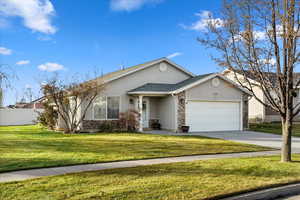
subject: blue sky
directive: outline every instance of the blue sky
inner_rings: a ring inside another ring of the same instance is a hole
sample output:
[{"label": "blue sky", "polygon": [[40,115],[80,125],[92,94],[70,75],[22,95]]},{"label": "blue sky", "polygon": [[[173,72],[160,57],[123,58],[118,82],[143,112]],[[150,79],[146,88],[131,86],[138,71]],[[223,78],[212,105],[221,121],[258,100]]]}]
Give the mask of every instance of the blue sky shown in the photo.
[{"label": "blue sky", "polygon": [[196,74],[219,71],[220,69],[211,59],[209,55],[212,51],[206,49],[198,43],[196,39],[205,29],[204,21],[208,11],[214,13],[218,11],[221,1],[217,0],[205,1],[197,0],[84,0],[7,0],[0,3],[0,64],[8,64],[17,75],[18,79],[13,80],[13,89],[5,89],[5,105],[16,103],[16,98],[20,99],[23,95],[24,88],[29,87],[38,95],[39,84],[46,76],[50,76],[54,71],[66,76],[76,73],[83,74],[97,70],[106,73],[119,69],[123,65],[127,67],[161,57],[165,57],[173,54],[172,60]]}]

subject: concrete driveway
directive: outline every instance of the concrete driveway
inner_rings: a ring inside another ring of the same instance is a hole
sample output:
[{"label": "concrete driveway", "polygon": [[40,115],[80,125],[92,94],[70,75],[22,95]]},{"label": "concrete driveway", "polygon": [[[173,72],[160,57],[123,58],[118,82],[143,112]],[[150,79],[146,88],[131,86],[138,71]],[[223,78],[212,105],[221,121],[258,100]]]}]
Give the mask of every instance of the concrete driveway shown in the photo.
[{"label": "concrete driveway", "polygon": [[[156,131],[145,131],[145,133],[152,134],[173,135],[187,135],[202,136],[216,138],[234,141],[242,143],[252,144],[257,145],[279,149],[281,149],[281,135],[272,134],[259,132],[249,131],[236,131],[214,132],[192,132],[187,134],[185,133],[174,133],[167,131],[162,131],[164,130],[159,131],[155,130]],[[293,137],[292,140],[292,149],[293,153],[300,153],[300,137]]]},{"label": "concrete driveway", "polygon": [[[208,137],[217,138],[234,141],[243,143],[252,144],[263,146],[276,148],[280,149],[281,147],[281,135],[272,134],[259,132],[249,131],[236,131],[232,132],[214,132],[192,133],[189,135],[198,135]],[[292,140],[292,147],[293,153],[300,153],[300,137],[293,137]]]}]

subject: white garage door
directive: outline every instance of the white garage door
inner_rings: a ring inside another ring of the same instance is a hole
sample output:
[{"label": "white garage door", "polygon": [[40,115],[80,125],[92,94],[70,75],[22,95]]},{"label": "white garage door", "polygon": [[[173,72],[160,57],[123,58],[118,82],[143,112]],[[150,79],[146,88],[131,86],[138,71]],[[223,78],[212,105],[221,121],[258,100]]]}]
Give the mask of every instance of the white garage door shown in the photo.
[{"label": "white garage door", "polygon": [[236,130],[240,130],[240,103],[236,102],[212,102],[192,101],[188,101],[186,109],[186,121],[188,126],[190,126],[190,131],[194,132],[197,131],[223,131]]}]

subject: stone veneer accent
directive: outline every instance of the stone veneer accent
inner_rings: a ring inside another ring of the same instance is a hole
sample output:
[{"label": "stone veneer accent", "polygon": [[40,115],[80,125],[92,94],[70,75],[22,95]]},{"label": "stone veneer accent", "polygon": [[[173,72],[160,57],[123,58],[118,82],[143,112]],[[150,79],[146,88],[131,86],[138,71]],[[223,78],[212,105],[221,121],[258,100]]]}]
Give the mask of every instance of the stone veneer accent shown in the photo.
[{"label": "stone veneer accent", "polygon": [[249,95],[245,94],[243,94],[243,103],[242,101],[243,105],[243,129],[245,130],[249,128],[249,124],[248,113],[249,108],[248,110],[248,101]]},{"label": "stone veneer accent", "polygon": [[119,120],[83,120],[82,125],[82,129],[85,130],[97,130],[101,131],[101,130],[103,127],[103,125],[109,125],[115,129],[118,129],[119,127]]},{"label": "stone veneer accent", "polygon": [[186,108],[186,98],[185,91],[182,92],[178,94],[177,95],[178,100],[177,113],[177,125],[178,123],[177,131],[181,131],[181,127],[184,125],[187,125],[185,124],[186,122],[185,110]]}]

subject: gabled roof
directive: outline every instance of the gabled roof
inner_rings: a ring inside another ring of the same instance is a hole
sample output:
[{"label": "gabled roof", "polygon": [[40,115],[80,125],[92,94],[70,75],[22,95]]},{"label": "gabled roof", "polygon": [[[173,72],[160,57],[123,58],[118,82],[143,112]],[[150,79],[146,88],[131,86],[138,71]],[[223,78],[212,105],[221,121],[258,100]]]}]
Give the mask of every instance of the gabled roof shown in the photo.
[{"label": "gabled roof", "polygon": [[[253,72],[251,72],[247,70],[244,71],[244,73],[240,70],[235,70],[236,73],[243,75],[245,72],[245,76],[254,81],[257,83],[259,82],[259,78],[257,77],[260,77]],[[271,83],[276,84],[277,80],[277,74],[274,72],[263,72],[265,76],[267,76],[269,78],[270,82],[273,82]],[[300,78],[300,73],[298,72],[294,72],[294,82],[297,82]],[[223,74],[225,74],[229,72],[233,72],[233,70],[227,69],[223,71]]]},{"label": "gabled roof", "polygon": [[168,92],[172,91],[174,87],[177,84],[170,84],[154,83],[148,83],[139,87],[129,91],[129,93],[142,92]]},{"label": "gabled roof", "polygon": [[210,74],[205,74],[196,76],[191,78],[178,83],[176,85],[174,89],[175,90],[177,90],[184,87],[196,82],[210,76],[214,74],[215,73],[208,73]]},{"label": "gabled roof", "polygon": [[196,76],[195,75],[179,65],[173,62],[167,58],[163,57],[164,58],[161,58],[147,62],[127,68],[109,73],[92,80],[88,81],[88,82],[92,81],[96,81],[100,83],[107,83],[111,81],[115,80],[133,73],[152,66],[161,62],[166,62],[183,72],[187,74],[192,77]]},{"label": "gabled roof", "polygon": [[176,84],[172,84],[154,83],[148,83],[132,90],[130,91],[129,92],[129,93],[142,92],[171,92],[181,88],[197,81],[207,76],[212,75],[210,74],[203,74],[205,75],[201,75],[193,77],[183,81]]},{"label": "gabled roof", "polygon": [[149,93],[166,94],[176,94],[193,87],[209,80],[215,77],[218,77],[228,82],[233,85],[238,89],[250,95],[252,94],[234,82],[220,74],[214,73],[210,73],[212,74],[206,74],[193,77],[183,81],[176,84],[170,84],[152,83],[148,83],[132,90],[127,93],[130,94],[145,94]]}]

